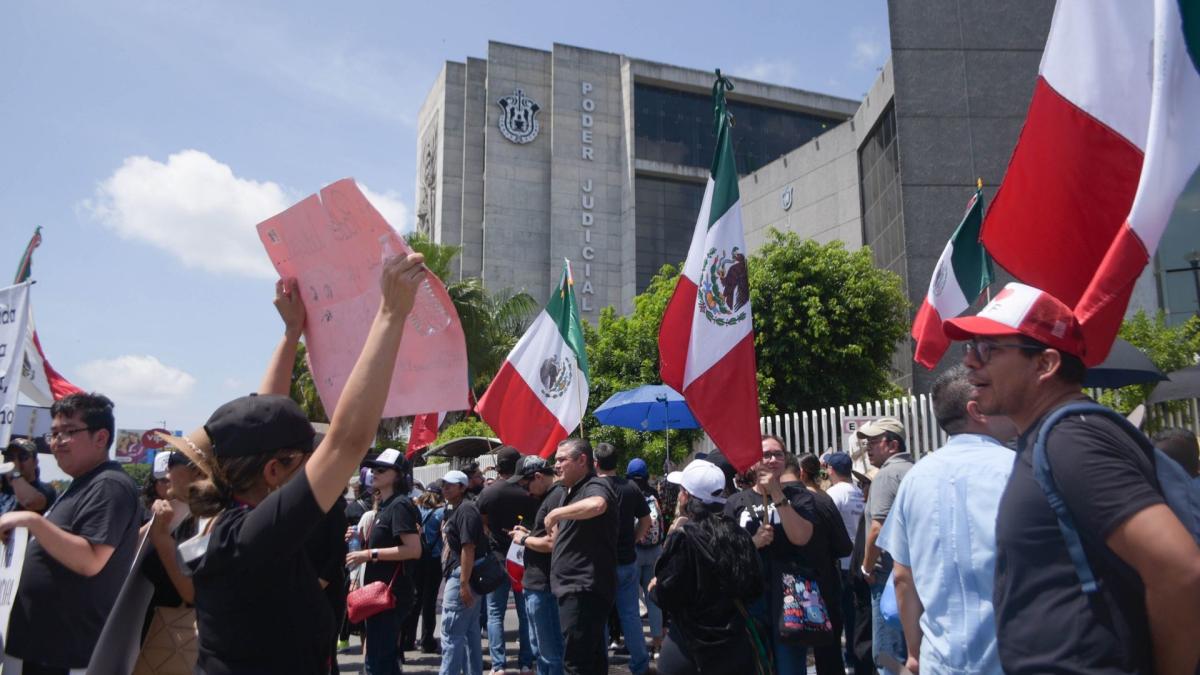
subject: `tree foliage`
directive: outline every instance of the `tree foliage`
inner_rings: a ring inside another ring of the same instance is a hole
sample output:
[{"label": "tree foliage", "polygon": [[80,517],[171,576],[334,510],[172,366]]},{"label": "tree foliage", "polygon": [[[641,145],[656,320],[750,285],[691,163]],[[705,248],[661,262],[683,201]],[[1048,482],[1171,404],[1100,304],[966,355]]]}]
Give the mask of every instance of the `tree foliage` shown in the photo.
[{"label": "tree foliage", "polygon": [[122,463],[121,468],[131,477],[132,477],[139,488],[144,486],[152,471],[152,465],[144,463]]},{"label": "tree foliage", "polygon": [[892,352],[908,332],[910,308],[898,275],[875,267],[869,248],[848,252],[840,241],[822,244],[771,228],[768,242],[751,257],[749,270],[754,321],[756,351],[760,378],[771,385],[763,413],[799,411],[870,400],[897,393],[890,381]]},{"label": "tree foliage", "polygon": [[[1196,357],[1200,352],[1200,317],[1191,317],[1183,324],[1173,327],[1167,326],[1164,312],[1160,311],[1152,318],[1140,309],[1133,317],[1124,321],[1118,335],[1147,354],[1152,362],[1165,374],[1195,364]],[[1099,398],[1100,402],[1126,414],[1145,401],[1157,383],[1130,386],[1103,392]],[[1177,402],[1174,406],[1182,410],[1187,406]]]}]

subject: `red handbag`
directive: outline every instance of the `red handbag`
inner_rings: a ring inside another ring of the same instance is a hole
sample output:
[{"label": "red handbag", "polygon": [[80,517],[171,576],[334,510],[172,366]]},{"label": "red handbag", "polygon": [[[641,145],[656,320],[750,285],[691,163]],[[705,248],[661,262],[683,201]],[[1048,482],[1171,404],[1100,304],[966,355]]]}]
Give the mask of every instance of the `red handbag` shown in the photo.
[{"label": "red handbag", "polygon": [[392,585],[403,563],[398,563],[392,578],[386,585],[381,581],[375,581],[349,593],[347,597],[347,615],[351,623],[359,623],[368,618],[394,608],[396,603],[395,598],[391,591]]}]

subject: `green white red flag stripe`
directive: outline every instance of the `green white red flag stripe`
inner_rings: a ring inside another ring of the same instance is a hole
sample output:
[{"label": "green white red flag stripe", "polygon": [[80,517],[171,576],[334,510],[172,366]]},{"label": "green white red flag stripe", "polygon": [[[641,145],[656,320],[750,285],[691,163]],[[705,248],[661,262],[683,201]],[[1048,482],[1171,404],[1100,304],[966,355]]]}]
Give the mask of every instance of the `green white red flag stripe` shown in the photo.
[{"label": "green white red flag stripe", "polygon": [[917,342],[913,360],[928,368],[935,368],[952,341],[942,331],[942,321],[959,316],[969,308],[992,281],[992,262],[979,240],[983,209],[982,191],[977,190],[968,203],[966,213],[944,249],[935,267],[926,296],[914,320],[911,335]]},{"label": "green white red flag stripe", "polygon": [[1127,2],[1123,0],[1058,0],[1027,119],[1003,183],[984,222],[982,239],[991,256],[1022,282],[1041,288],[1074,308],[1086,336],[1085,364],[1095,365],[1105,358],[1114,340],[1135,282],[1157,247],[1177,199],[1200,162],[1200,24],[1197,3],[1178,0]]},{"label": "green white red flag stripe", "polygon": [[559,441],[567,437],[581,422],[588,399],[588,367],[581,322],[568,262],[564,261],[561,278],[548,303],[516,345],[476,406],[476,412],[497,434],[502,441],[524,453],[551,457]]},{"label": "green white red flag stripe", "polygon": [[685,265],[661,324],[659,335],[660,374],[664,382],[682,393],[696,419],[737,470],[746,470],[761,458],[758,394],[747,261],[739,193],[724,93],[733,87],[718,71],[713,90],[716,151]]},{"label": "green white red flag stripe", "polygon": [[[73,393],[78,393],[82,390],[70,382],[51,366],[45,356],[36,331],[31,302],[29,317],[23,348],[23,363],[19,391],[35,405],[45,407],[52,405],[57,400]],[[19,284],[31,278],[32,256],[34,251],[42,242],[41,228],[37,227],[19,262],[14,283]]]}]

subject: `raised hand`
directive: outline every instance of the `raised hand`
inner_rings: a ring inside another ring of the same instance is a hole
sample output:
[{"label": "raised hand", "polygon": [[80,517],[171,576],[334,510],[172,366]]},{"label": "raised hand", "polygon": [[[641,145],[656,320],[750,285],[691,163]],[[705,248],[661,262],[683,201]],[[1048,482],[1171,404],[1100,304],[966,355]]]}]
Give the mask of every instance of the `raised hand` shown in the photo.
[{"label": "raised hand", "polygon": [[274,305],[285,325],[285,331],[288,336],[298,340],[303,331],[306,315],[306,309],[299,288],[298,281],[292,277],[276,281]]},{"label": "raised hand", "polygon": [[388,259],[384,264],[380,280],[382,295],[381,311],[402,317],[407,315],[413,307],[416,293],[425,274],[429,273],[423,264],[423,255],[415,252],[403,257],[399,256]]}]

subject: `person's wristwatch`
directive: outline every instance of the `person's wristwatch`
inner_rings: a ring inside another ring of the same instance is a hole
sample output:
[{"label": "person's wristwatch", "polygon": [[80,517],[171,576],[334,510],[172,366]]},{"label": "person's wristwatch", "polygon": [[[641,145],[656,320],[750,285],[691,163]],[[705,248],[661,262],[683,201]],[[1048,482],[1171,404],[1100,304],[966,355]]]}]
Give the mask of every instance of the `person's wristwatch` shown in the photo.
[{"label": "person's wristwatch", "polygon": [[379,549],[370,549],[370,557],[372,561],[379,561]]},{"label": "person's wristwatch", "polygon": [[861,572],[863,576],[870,576],[874,573],[873,572],[872,570],[868,570],[865,566],[861,565],[860,566],[860,572]]}]

